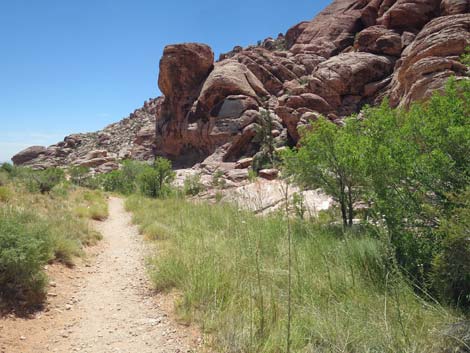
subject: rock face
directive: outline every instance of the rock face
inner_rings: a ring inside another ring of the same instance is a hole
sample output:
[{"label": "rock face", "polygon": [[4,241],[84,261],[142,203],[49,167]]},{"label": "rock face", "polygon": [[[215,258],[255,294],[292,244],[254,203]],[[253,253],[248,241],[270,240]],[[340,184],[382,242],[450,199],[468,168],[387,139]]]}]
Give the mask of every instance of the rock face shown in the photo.
[{"label": "rock face", "polygon": [[28,166],[38,169],[43,169],[48,167],[81,166],[92,168],[97,172],[106,172],[118,168],[117,161],[128,158],[139,160],[146,160],[154,158],[155,140],[155,116],[162,102],[162,98],[146,101],[143,107],[136,110],[126,118],[117,123],[112,124],[100,131],[89,133],[81,133],[69,135],[62,141],[49,147],[33,146],[19,153],[12,158],[14,164]]},{"label": "rock face", "polygon": [[376,104],[389,95],[392,106],[407,106],[413,101],[427,98],[433,91],[441,89],[451,75],[467,77],[467,70],[459,61],[460,56],[470,44],[470,0],[336,0],[311,21],[302,22],[275,39],[270,38],[246,48],[236,46],[231,52],[221,55],[218,62],[212,63],[213,53],[207,46],[200,44],[172,45],[166,48],[160,64],[160,87],[165,96],[162,110],[157,118],[157,153],[190,166],[207,158],[212,162],[234,162],[239,159],[252,156],[259,148],[256,142],[262,115],[266,112],[272,116],[273,128],[272,133],[278,147],[288,144],[294,144],[299,140],[298,128],[323,115],[334,121],[339,121],[346,116],[360,111],[364,104]]},{"label": "rock face", "polygon": [[[260,149],[260,131],[265,130],[266,117],[270,117],[270,129],[276,148],[297,144],[299,137],[299,128],[322,115],[337,123],[347,116],[360,111],[365,104],[377,104],[389,96],[391,105],[407,107],[411,102],[424,99],[437,90],[441,89],[450,75],[468,80],[468,70],[460,61],[460,57],[470,45],[470,0],[335,0],[312,20],[300,23],[274,38],[268,38],[254,46],[244,48],[237,46],[214,62],[214,55],[210,47],[204,44],[188,43],[166,46],[160,62],[159,86],[165,97],[149,102],[132,116],[97,133],[72,135],[60,143],[44,150],[35,148],[15,156],[15,163],[31,165],[58,165],[73,164],[111,167],[122,158],[150,159],[156,154],[172,159],[177,167],[226,163],[240,167],[243,163],[237,161],[254,156]],[[87,153],[98,150],[107,150],[106,156],[90,158]]]}]

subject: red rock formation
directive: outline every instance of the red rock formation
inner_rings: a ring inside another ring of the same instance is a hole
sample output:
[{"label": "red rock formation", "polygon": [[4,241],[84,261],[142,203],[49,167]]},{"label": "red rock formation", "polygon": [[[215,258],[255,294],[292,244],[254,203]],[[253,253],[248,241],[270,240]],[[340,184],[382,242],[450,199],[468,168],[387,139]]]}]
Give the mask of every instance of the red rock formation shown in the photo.
[{"label": "red rock formation", "polygon": [[[189,153],[201,159],[218,150],[216,155],[225,160],[232,160],[255,152],[260,108],[272,111],[280,126],[273,133],[280,145],[298,140],[298,127],[323,114],[334,120],[359,111],[365,103],[376,103],[389,94],[393,105],[406,105],[415,100],[426,98],[433,91],[442,87],[449,75],[465,75],[465,68],[459,61],[459,56],[470,43],[469,0],[336,0],[312,20],[298,24],[276,39],[268,38],[259,45],[246,48],[236,47],[231,52],[221,55],[221,59],[210,73],[212,54],[208,48],[198,45],[168,46],[161,61],[172,65],[161,65],[160,87],[166,95],[164,105],[166,109],[158,119],[157,148],[160,153],[175,159]],[[166,87],[178,87],[177,94]]]}]

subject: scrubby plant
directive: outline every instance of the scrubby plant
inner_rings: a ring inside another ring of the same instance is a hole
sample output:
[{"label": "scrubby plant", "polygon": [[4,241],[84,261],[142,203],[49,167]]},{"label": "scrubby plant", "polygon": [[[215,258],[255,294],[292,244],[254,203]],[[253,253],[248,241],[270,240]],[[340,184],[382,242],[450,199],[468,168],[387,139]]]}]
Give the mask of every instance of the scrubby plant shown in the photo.
[{"label": "scrubby plant", "polygon": [[11,191],[7,186],[0,186],[0,202],[5,202],[9,201],[12,196],[12,192]]},{"label": "scrubby plant", "polygon": [[0,186],[6,185],[8,183],[9,179],[9,177],[7,173],[5,172],[0,171]]},{"label": "scrubby plant", "polygon": [[213,173],[212,178],[212,186],[216,188],[220,188],[222,189],[224,188],[226,184],[226,180],[223,177],[224,174],[222,170],[217,170]]},{"label": "scrubby plant", "polygon": [[15,171],[14,170],[15,167],[9,163],[5,162],[0,167],[0,171],[5,172],[9,174],[11,174]]},{"label": "scrubby plant", "polygon": [[259,117],[254,142],[259,144],[260,148],[259,152],[254,156],[252,164],[252,168],[257,172],[262,169],[266,168],[270,168],[274,166],[277,161],[275,154],[275,142],[272,134],[273,126],[273,122],[271,114],[268,110],[262,110]]},{"label": "scrubby plant", "polygon": [[344,226],[352,226],[355,213],[354,204],[361,196],[361,187],[364,183],[363,171],[364,167],[361,152],[358,148],[359,140],[358,129],[360,129],[355,118],[350,119],[345,127],[341,127],[329,121],[325,118],[320,118],[311,124],[309,128],[302,131],[301,147],[297,151],[287,150],[283,156],[287,174],[292,176],[299,184],[313,189],[321,188],[339,204]]},{"label": "scrubby plant", "polygon": [[257,173],[254,169],[250,168],[248,171],[248,180],[251,182],[255,182],[257,178]]}]

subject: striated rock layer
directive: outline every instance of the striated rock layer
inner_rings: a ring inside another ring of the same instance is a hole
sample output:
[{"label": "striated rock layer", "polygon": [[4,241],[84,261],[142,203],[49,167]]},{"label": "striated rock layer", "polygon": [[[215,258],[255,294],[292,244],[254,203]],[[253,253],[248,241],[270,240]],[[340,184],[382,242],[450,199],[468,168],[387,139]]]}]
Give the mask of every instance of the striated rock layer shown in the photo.
[{"label": "striated rock layer", "polygon": [[[156,154],[172,159],[177,166],[185,166],[217,164],[235,165],[235,161],[255,155],[260,148],[258,135],[260,123],[269,115],[272,121],[271,130],[276,147],[296,144],[299,138],[298,129],[321,114],[338,123],[347,115],[359,112],[365,104],[378,104],[387,96],[393,106],[407,106],[414,101],[426,99],[432,92],[441,89],[450,75],[468,79],[468,70],[460,61],[460,57],[470,45],[470,0],[336,0],[312,20],[297,24],[276,38],[268,38],[257,45],[244,48],[237,46],[214,62],[214,53],[206,44],[186,43],[166,46],[160,64],[159,86],[165,97],[146,104],[151,108],[136,111],[145,116],[145,122],[132,128],[119,128],[136,122],[135,117],[102,132],[103,136],[86,134],[66,138],[63,143],[44,149],[35,146],[15,156],[15,163],[31,165],[60,165],[67,164],[102,165],[126,157],[148,160]],[[156,115],[155,127],[149,125]]]}]

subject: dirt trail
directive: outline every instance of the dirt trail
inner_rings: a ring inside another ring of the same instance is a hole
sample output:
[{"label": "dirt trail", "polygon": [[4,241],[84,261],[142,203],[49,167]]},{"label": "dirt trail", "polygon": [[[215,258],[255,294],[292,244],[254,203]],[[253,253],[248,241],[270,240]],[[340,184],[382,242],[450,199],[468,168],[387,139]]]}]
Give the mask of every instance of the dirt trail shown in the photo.
[{"label": "dirt trail", "polygon": [[[0,324],[0,352],[55,352],[112,353],[183,352],[190,352],[200,339],[195,331],[174,322],[169,315],[169,297],[155,296],[151,291],[144,264],[145,247],[136,227],[131,224],[131,215],[124,210],[122,199],[112,197],[109,202],[110,218],[102,223],[96,223],[96,227],[103,235],[104,239],[99,252],[92,264],[79,269],[79,275],[75,276],[61,270],[62,281],[58,281],[56,291],[44,315],[38,314],[35,318],[26,320],[13,318],[1,319]],[[59,294],[61,287],[65,293]],[[69,283],[73,279],[75,284]]]}]

